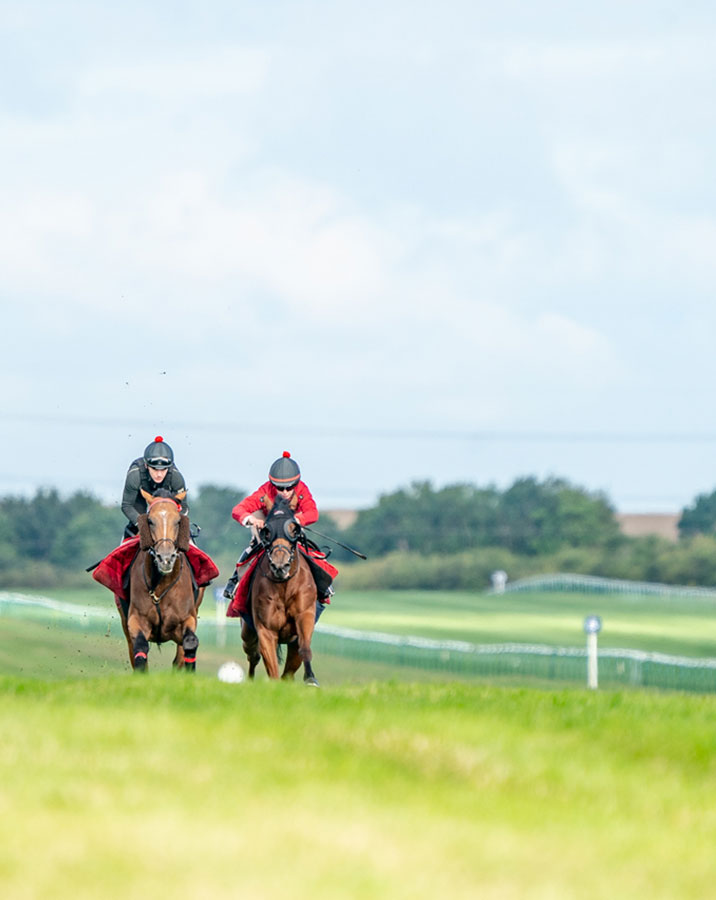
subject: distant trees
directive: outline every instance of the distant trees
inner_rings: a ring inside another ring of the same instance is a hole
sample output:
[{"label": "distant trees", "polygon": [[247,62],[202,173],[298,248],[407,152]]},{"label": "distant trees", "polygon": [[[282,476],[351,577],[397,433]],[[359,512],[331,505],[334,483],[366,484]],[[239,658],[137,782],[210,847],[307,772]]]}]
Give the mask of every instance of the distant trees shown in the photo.
[{"label": "distant trees", "polygon": [[604,495],[584,491],[561,479],[551,478],[541,482],[531,476],[519,479],[503,493],[494,487],[480,488],[466,484],[458,484],[435,490],[429,482],[416,482],[412,486],[381,497],[376,506],[360,512],[355,523],[343,533],[347,543],[352,544],[371,556],[381,556],[394,551],[411,551],[423,553],[453,553],[476,547],[502,547],[516,554],[533,556],[553,552],[563,547],[602,546],[619,539],[620,534],[614,511]]},{"label": "distant trees", "polygon": [[681,537],[687,538],[699,534],[716,534],[716,491],[709,494],[699,494],[692,505],[683,509],[678,524],[679,533]]},{"label": "distant trees", "polygon": [[40,489],[33,498],[9,497],[0,499],[0,533],[1,545],[0,566],[4,567],[24,561],[28,563],[50,563],[61,569],[83,568],[95,561],[117,545],[121,537],[124,519],[120,511],[103,506],[88,493],[78,492],[63,500],[56,490]]},{"label": "distant trees", "polygon": [[502,496],[500,505],[504,527],[504,546],[518,554],[535,555],[551,553],[563,547],[600,546],[613,542],[621,536],[614,510],[603,493],[591,493],[572,485],[563,479],[549,478],[542,482],[530,476],[517,480]]},{"label": "distant trees", "polygon": [[211,555],[228,555],[236,557],[248,542],[250,537],[248,530],[240,526],[231,516],[232,508],[245,497],[245,492],[229,487],[208,484],[199,486],[197,494],[188,496],[190,507],[189,513],[191,521],[202,527],[197,543]]},{"label": "distant trees", "polygon": [[[373,507],[360,511],[352,527],[340,532],[329,516],[321,516],[319,530],[367,553],[369,561],[352,567],[343,564],[355,558],[337,548],[332,558],[340,564],[344,584],[365,587],[487,587],[490,572],[504,568],[512,578],[544,571],[568,571],[621,578],[687,584],[716,584],[716,492],[701,495],[681,513],[679,544],[654,537],[628,538],[620,533],[612,506],[603,494],[587,492],[563,479],[523,477],[504,490],[459,483],[438,489],[425,480],[382,496]],[[120,540],[126,520],[117,506],[106,506],[85,491],[63,498],[54,489],[42,489],[31,498],[0,497],[0,587],[39,587],[90,584],[85,568],[106,555]],[[231,509],[246,495],[233,487],[206,484],[189,493],[190,520],[203,528],[197,542],[216,560],[223,574],[231,570],[236,557],[249,540],[249,532],[231,519]]]},{"label": "distant trees", "polygon": [[[67,576],[71,573],[80,575],[73,583],[89,578],[83,570],[103,557],[119,544],[126,521],[118,506],[106,506],[87,492],[77,492],[63,499],[55,489],[41,489],[31,498],[9,496],[0,499],[0,586],[23,584],[30,586],[46,586],[58,582],[68,583]],[[231,509],[245,494],[233,488],[205,485],[190,497],[190,520],[202,526],[199,544],[211,554],[235,558],[247,541],[246,531],[231,519]]]}]

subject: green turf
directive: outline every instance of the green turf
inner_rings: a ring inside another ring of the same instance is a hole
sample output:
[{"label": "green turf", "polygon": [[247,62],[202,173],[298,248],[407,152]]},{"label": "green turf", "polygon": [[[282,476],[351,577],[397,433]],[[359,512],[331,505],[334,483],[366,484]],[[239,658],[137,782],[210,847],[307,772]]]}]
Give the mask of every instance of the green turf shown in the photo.
[{"label": "green turf", "polygon": [[[709,597],[614,595],[534,592],[494,595],[460,592],[339,592],[321,620],[322,625],[482,644],[510,642],[584,648],[583,619],[594,611],[604,619],[599,648],[625,648],[696,657],[716,657],[716,603]],[[98,585],[84,591],[50,591],[42,593],[62,602],[92,607],[101,613],[99,618],[78,617],[71,627],[67,616],[43,609],[31,610],[0,605],[0,613],[4,613],[4,639],[0,646],[0,672],[46,678],[128,671],[127,650],[110,593]],[[334,655],[343,651],[316,637],[316,670],[321,680],[333,683],[391,678],[396,671],[384,654],[374,653],[368,644],[355,660]],[[199,673],[213,675],[225,659],[244,660],[238,627],[226,627],[223,646],[216,624],[213,596],[207,593],[199,624]],[[404,658],[399,677],[419,680],[446,677],[423,668],[412,658]],[[151,670],[169,670],[174,653],[173,644],[158,648],[153,644],[150,653]],[[575,663],[577,675],[568,677],[576,684],[583,680],[582,663]],[[532,671],[533,681],[546,675]],[[673,687],[688,687],[678,681]],[[451,677],[461,670],[453,668]]]},{"label": "green turf", "polygon": [[8,898],[113,898],[178,894],[198,897],[391,898],[703,898],[712,895],[716,874],[714,793],[716,789],[716,698],[636,693],[528,690],[454,684],[421,685],[390,682],[312,690],[297,684],[224,685],[216,681],[157,672],[147,677],[110,676],[58,681],[0,677],[0,715],[7,726],[0,747],[0,881]]},{"label": "green turf", "polygon": [[[475,643],[513,642],[540,643],[556,646],[584,646],[583,622],[586,615],[596,613],[602,617],[603,627],[599,640],[601,647],[627,648],[693,656],[716,656],[716,599],[707,596],[687,597],[671,595],[604,594],[561,592],[518,592],[499,595],[463,592],[408,591],[345,591],[338,593],[324,615],[321,623],[344,627]],[[111,612],[114,608],[110,593],[98,585],[83,591],[42,591],[43,595],[64,601],[93,605]],[[201,613],[208,619],[214,619],[213,597],[208,593]]]},{"label": "green turf", "polygon": [[339,593],[324,622],[362,630],[375,630],[447,640],[461,640],[473,643],[519,642],[571,647],[584,647],[583,623],[585,616],[594,613],[602,616],[603,628],[599,638],[600,647],[638,649],[693,656],[716,656],[716,600],[708,597],[650,596],[604,594],[600,595],[558,592],[510,593],[495,595],[463,592],[391,591]]},{"label": "green turf", "polygon": [[[0,714],[6,726],[0,746],[0,882],[9,898],[109,898],[176,891],[200,897],[387,898],[704,898],[714,892],[716,819],[712,799],[716,782],[716,697],[637,691],[542,689],[447,681],[440,673],[316,654],[321,690],[259,679],[254,684],[224,685],[214,678],[221,661],[242,658],[237,629],[228,629],[223,647],[217,637],[211,598],[205,605],[197,676],[169,672],[173,649],[151,647],[149,676],[129,674],[126,646],[107,590],[85,592],[51,592],[55,599],[96,607],[108,616],[74,616],[1,607]],[[582,620],[588,611],[604,617],[602,643],[707,656],[714,653],[711,601],[557,594],[509,595],[343,592],[325,614],[325,624],[478,642],[515,641],[583,645]]]}]

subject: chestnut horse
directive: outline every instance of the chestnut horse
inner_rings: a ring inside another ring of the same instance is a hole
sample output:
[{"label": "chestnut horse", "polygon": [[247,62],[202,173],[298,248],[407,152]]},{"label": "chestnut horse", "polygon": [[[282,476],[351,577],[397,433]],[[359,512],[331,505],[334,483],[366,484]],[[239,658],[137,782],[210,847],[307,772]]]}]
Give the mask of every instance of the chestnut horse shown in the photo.
[{"label": "chestnut horse", "polygon": [[255,570],[248,600],[248,611],[254,627],[245,618],[242,627],[243,647],[249,663],[249,677],[253,679],[258,663],[262,658],[269,678],[279,678],[278,644],[287,644],[286,662],[281,677],[292,679],[303,661],[305,684],[319,686],[311,665],[312,657],[311,642],[316,616],[317,590],[315,581],[308,563],[296,545],[302,531],[288,503],[279,497],[270,511],[258,535],[264,548]]},{"label": "chestnut horse", "polygon": [[147,513],[139,516],[139,551],[131,566],[128,615],[121,615],[123,628],[128,644],[130,660],[134,671],[147,671],[149,641],[159,644],[173,640],[177,646],[173,666],[189,671],[195,671],[198,640],[195,632],[197,624],[197,612],[205,590],[201,587],[195,599],[191,567],[186,556],[190,538],[190,525],[188,516],[181,514],[179,504],[187,492],[182,491],[175,495],[161,488],[154,496],[142,490],[142,495],[148,504]]}]

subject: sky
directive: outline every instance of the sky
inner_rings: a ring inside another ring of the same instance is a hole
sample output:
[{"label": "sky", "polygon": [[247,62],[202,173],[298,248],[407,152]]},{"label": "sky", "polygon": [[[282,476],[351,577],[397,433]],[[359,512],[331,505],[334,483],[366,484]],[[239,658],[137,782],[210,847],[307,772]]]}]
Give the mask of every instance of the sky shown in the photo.
[{"label": "sky", "polygon": [[0,2],[0,297],[4,337],[0,359],[0,495],[85,490],[118,504],[128,465],[157,434],[169,441],[190,490],[209,483],[253,491],[285,449],[296,458],[320,508],[360,508],[413,481],[508,486],[519,476],[558,477],[606,496],[621,512],[675,512],[716,488],[714,400],[716,309],[716,10],[711,3],[607,0],[601,3],[390,0],[144,1],[111,5],[77,0]]}]

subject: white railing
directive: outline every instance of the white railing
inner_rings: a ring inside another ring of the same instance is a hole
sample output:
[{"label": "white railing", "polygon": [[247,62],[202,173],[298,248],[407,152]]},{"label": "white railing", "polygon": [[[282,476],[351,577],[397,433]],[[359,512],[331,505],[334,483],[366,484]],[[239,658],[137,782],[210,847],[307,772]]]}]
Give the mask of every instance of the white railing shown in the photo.
[{"label": "white railing", "polygon": [[[443,641],[422,637],[353,629],[319,623],[316,628],[317,640],[324,642],[326,653],[377,660],[396,665],[405,665],[467,675],[491,675],[518,674],[527,677],[574,680],[583,663],[586,674],[587,649],[583,647],[562,647],[539,644],[513,643],[477,644],[456,640]],[[608,682],[711,692],[716,692],[716,659],[675,656],[655,652],[612,648],[598,650],[598,660]],[[19,611],[50,611],[82,627],[89,627],[91,620],[117,621],[117,610],[95,606],[81,606],[41,596],[0,591],[0,614],[9,607]],[[226,634],[241,625],[241,619],[218,619],[207,614],[201,621],[201,630],[214,632],[217,646],[223,646]]]},{"label": "white railing", "polygon": [[489,591],[490,594],[526,591],[571,591],[589,593],[611,593],[707,597],[716,599],[716,589],[693,586],[674,585],[616,579],[569,573],[555,573],[525,577],[506,584],[503,589]]}]

